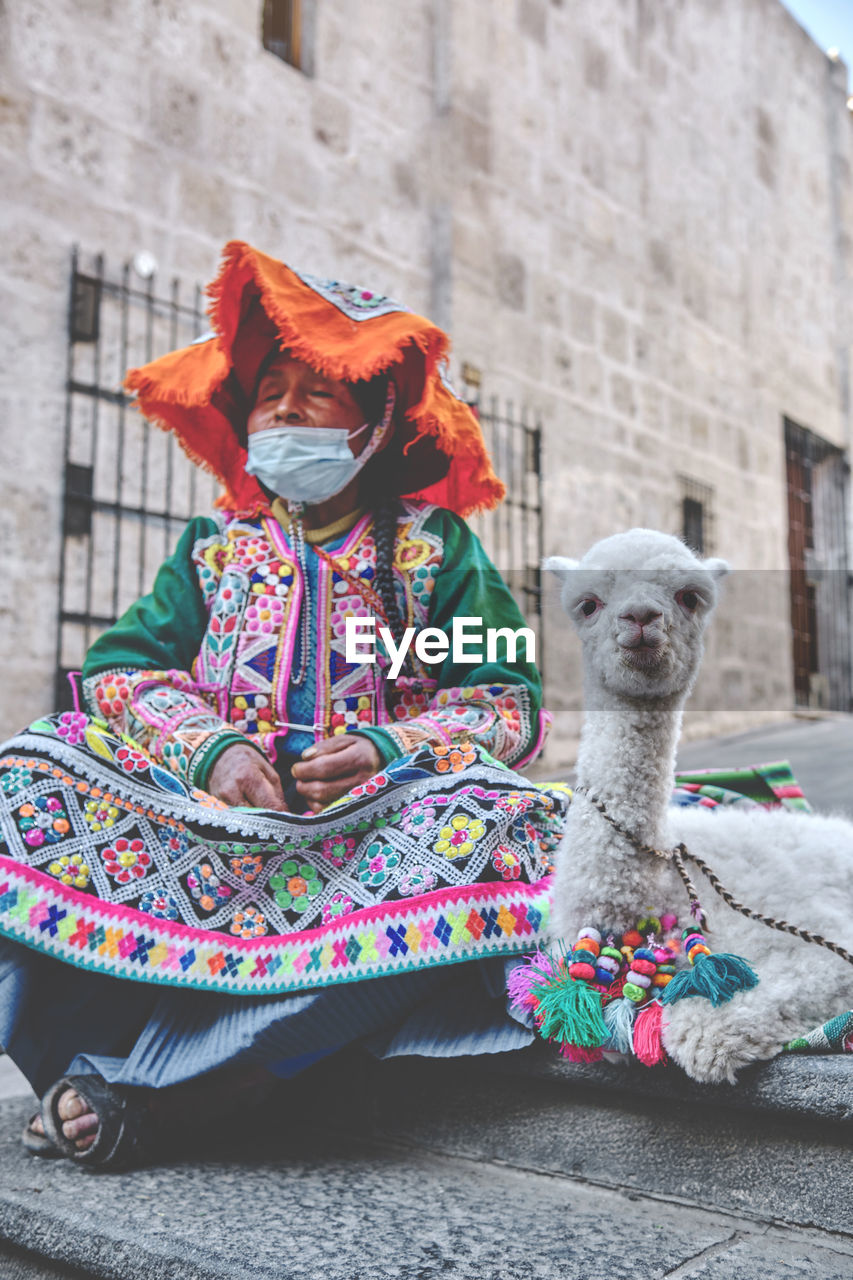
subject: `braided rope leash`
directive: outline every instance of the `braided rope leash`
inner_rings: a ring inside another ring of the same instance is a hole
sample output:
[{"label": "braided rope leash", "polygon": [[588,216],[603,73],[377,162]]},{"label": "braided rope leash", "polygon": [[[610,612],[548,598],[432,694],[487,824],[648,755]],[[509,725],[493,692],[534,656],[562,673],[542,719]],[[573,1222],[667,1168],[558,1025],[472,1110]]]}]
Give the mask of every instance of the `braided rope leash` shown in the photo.
[{"label": "braided rope leash", "polygon": [[718,895],[733,909],[743,915],[767,926],[798,937],[805,941],[826,948],[853,966],[853,955],[839,944],[785,921],[780,921],[755,911],[741,903],[726,889],[711,868],[698,855],[691,853],[682,842],[669,852],[641,842],[608,813],[604,804],[584,786],[576,786],[575,794],[583,794],[619,834],[631,844],[638,852],[655,856],[673,862],[687,890],[691,913],[703,927],[707,927],[706,917],[699,902],[698,895],[685,866],[685,858],[693,863],[707,878]]},{"label": "braided rope leash", "polygon": [[753,910],[738,902],[722,884],[717,876],[701,858],[688,851],[682,843],[677,849],[703,872],[719,896],[731,907],[743,915],[783,932],[796,936],[807,942],[816,944],[829,950],[853,966],[853,955],[840,945],[808,930],[800,928],[784,920],[780,921]]}]

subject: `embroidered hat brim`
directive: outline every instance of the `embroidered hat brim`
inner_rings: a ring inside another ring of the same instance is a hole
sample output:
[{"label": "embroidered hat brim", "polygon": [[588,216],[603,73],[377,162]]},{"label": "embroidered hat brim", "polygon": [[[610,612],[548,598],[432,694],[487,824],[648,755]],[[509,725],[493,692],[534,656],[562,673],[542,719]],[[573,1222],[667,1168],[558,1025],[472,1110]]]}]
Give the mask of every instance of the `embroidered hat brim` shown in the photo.
[{"label": "embroidered hat brim", "polygon": [[157,425],[174,432],[188,455],[223,482],[226,506],[242,510],[267,507],[267,501],[255,478],[245,472],[246,451],[231,425],[245,416],[260,365],[275,343],[335,379],[362,382],[385,372],[396,381],[398,430],[382,461],[383,479],[397,495],[422,498],[463,515],[497,506],[506,490],[493,471],[479,423],[469,406],[455,396],[442,371],[450,340],[440,328],[388,298],[365,290],[299,273],[245,243],[233,240],[225,246],[220,273],[209,287],[211,335],[128,373],[124,386],[135,395],[141,412]]}]

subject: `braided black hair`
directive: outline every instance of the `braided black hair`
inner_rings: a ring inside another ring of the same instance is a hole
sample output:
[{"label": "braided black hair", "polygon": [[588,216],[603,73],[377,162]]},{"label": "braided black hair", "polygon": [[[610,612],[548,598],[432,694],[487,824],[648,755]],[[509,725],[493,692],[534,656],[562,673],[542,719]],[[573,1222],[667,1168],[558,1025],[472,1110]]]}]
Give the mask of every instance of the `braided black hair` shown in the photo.
[{"label": "braided black hair", "polygon": [[[387,620],[387,624],[397,645],[402,642],[405,626],[394,585],[393,564],[399,509],[397,498],[386,498],[376,506],[374,521],[374,538],[376,549],[375,588],[382,601]],[[410,676],[415,675],[410,655],[407,651],[403,666],[403,674]]]}]

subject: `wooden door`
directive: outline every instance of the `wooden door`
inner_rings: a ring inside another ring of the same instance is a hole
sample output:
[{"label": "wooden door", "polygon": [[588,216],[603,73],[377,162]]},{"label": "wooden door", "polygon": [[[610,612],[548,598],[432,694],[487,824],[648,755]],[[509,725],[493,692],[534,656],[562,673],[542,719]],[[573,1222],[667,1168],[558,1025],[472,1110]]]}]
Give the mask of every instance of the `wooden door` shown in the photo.
[{"label": "wooden door", "polygon": [[789,552],[795,698],[798,704],[847,711],[853,709],[853,677],[851,673],[851,636],[850,595],[846,519],[848,464],[842,451],[807,429],[785,419],[785,431],[789,524]]}]

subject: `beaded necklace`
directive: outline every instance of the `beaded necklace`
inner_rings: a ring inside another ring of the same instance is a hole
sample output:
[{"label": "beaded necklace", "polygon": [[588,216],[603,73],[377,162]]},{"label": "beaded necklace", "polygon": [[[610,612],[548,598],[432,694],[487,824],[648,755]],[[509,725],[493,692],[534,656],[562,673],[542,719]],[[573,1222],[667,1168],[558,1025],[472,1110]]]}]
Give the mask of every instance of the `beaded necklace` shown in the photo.
[{"label": "beaded necklace", "polygon": [[295,674],[291,670],[291,683],[298,688],[304,683],[307,673],[310,648],[310,636],[312,607],[310,581],[308,572],[305,533],[303,519],[304,503],[289,500],[287,504],[294,538],[296,556],[302,577],[303,589],[299,629],[299,667]]}]

